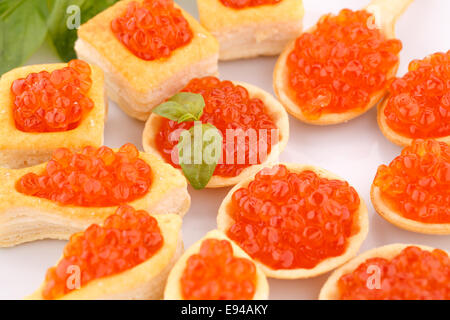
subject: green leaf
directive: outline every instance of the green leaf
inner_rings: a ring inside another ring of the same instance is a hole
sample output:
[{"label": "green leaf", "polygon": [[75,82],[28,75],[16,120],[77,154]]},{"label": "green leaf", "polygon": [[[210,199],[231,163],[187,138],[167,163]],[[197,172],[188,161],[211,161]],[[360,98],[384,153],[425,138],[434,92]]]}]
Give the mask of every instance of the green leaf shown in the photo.
[{"label": "green leaf", "polygon": [[[152,112],[168,119],[175,121],[181,122],[190,120],[193,121],[197,120],[192,114],[188,113],[187,112],[186,108],[182,105],[176,102],[172,101],[168,101],[166,102],[161,104],[153,109]],[[181,120],[184,119],[183,121]]]},{"label": "green leaf", "polygon": [[46,18],[46,8],[42,0],[0,0],[0,75],[16,67],[21,65],[41,46],[45,39],[47,33]]},{"label": "green leaf", "polygon": [[180,92],[175,95],[168,100],[173,101],[178,103],[182,105],[186,108],[187,112],[194,116],[196,120],[199,120],[202,115],[205,104],[204,99],[202,95],[188,92]]},{"label": "green leaf", "polygon": [[185,92],[181,92],[168,99],[168,101],[161,104],[153,109],[152,112],[171,120],[176,121],[179,123],[187,121],[195,121],[200,120],[201,115],[203,114],[203,110],[205,103],[202,95],[198,94],[191,93]]},{"label": "green leaf", "polygon": [[177,147],[179,151],[179,160],[183,173],[192,186],[196,189],[203,189],[208,183],[213,175],[215,169],[222,152],[222,138],[221,134],[217,128],[210,124],[202,124],[196,121],[195,125],[189,130],[182,131]]}]

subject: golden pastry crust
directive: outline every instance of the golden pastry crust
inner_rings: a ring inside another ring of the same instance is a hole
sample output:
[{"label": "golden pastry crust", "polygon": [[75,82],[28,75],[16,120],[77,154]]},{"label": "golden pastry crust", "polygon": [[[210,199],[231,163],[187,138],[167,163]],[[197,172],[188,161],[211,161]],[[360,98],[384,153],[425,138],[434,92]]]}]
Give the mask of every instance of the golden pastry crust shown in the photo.
[{"label": "golden pastry crust", "polygon": [[[88,283],[79,289],[71,292],[61,297],[62,300],[106,299],[110,300],[115,299],[125,300],[160,299],[163,297],[163,293],[167,277],[173,266],[180,256],[183,250],[183,246],[181,232],[182,219],[177,215],[169,214],[167,215],[154,215],[157,221],[164,239],[164,244],[151,258],[133,268],[112,276],[96,279]],[[45,281],[36,292],[25,298],[32,300],[38,300],[43,299],[42,294],[42,290],[45,284]]]},{"label": "golden pastry crust", "polygon": [[[109,215],[114,213],[118,206],[106,207],[85,207],[70,205],[61,205],[48,199],[25,195],[16,190],[15,185],[19,178],[29,172],[40,173],[44,170],[46,163],[29,168],[14,170],[0,168],[0,247],[7,247],[26,242],[42,239],[57,239],[66,240],[74,233],[83,230],[93,223],[101,224]],[[152,168],[153,178],[150,189],[145,196],[133,201],[128,204],[139,210],[145,210],[151,213],[162,214],[176,214],[183,216],[190,207],[190,197],[187,191],[187,182],[183,175],[171,166],[163,162],[160,158],[150,154],[140,153],[140,158],[147,162]]]},{"label": "golden pastry crust", "polygon": [[[384,100],[379,104],[377,112],[377,119],[379,127],[384,136],[393,143],[400,146],[407,146],[411,145],[414,139],[404,136],[396,132],[390,128],[386,121],[386,117],[384,111],[387,105],[390,96],[386,96]],[[434,138],[434,140],[441,141],[450,144],[450,136],[446,136],[444,137]]]},{"label": "golden pastry crust", "polygon": [[282,52],[283,48],[293,39],[297,37],[302,31],[302,21],[304,13],[303,4],[301,0],[286,0],[274,5],[268,5],[246,8],[238,10],[225,6],[218,0],[197,0],[200,20],[201,24],[217,38],[220,44],[220,52],[219,56],[220,60],[228,60],[253,57],[261,55],[276,55]]},{"label": "golden pastry crust", "polygon": [[20,131],[16,128],[12,112],[12,95],[10,91],[11,85],[13,81],[20,78],[24,78],[31,73],[37,73],[42,71],[46,71],[50,72],[68,66],[64,63],[47,64],[27,66],[14,69],[3,75],[0,80],[0,166],[10,168],[21,168],[38,164],[49,160],[53,151],[58,148],[64,147],[76,150],[88,145],[99,147],[103,144],[104,126],[107,108],[107,102],[104,91],[104,78],[102,70],[96,66],[90,65],[92,71],[91,75],[92,83],[88,96],[94,103],[94,107],[81,122],[78,127],[72,130],[61,132],[32,133]]},{"label": "golden pastry crust", "polygon": [[425,223],[406,218],[396,211],[392,207],[389,203],[384,200],[380,188],[372,184],[371,191],[371,200],[374,207],[377,213],[385,219],[398,227],[403,229],[415,232],[427,234],[434,234],[443,235],[450,234],[450,223]]},{"label": "golden pastry crust", "polygon": [[427,246],[408,244],[392,244],[372,249],[367,251],[353,259],[348,262],[333,272],[324,285],[321,290],[319,296],[319,300],[339,300],[340,296],[339,291],[337,284],[340,278],[344,275],[350,273],[356,269],[359,265],[363,263],[367,260],[371,258],[380,257],[378,258],[392,259],[397,255],[404,249],[409,246],[415,246],[427,251],[431,251],[435,249]]},{"label": "golden pastry crust", "polygon": [[[232,246],[234,255],[236,257],[252,260],[244,251],[219,230],[214,230],[207,233],[206,236],[201,239],[194,244],[187,250],[185,252],[177,262],[171,271],[169,275],[164,293],[164,300],[183,300],[180,282],[180,280],[186,267],[187,261],[192,255],[199,252],[202,242],[207,239],[211,239],[228,240]],[[253,300],[264,300],[268,299],[269,291],[268,283],[266,277],[260,268],[256,264],[256,286]]]},{"label": "golden pastry crust", "polygon": [[[314,277],[320,275],[336,268],[352,258],[356,255],[368,233],[368,211],[363,198],[359,195],[360,201],[360,205],[356,214],[359,231],[355,234],[347,239],[348,243],[346,251],[340,256],[325,259],[312,269],[283,269],[275,270],[256,260],[257,263],[268,277],[282,279],[301,279]],[[218,229],[225,233],[234,222],[229,214],[228,209],[233,193],[239,189],[248,185],[254,179],[254,175],[245,179],[231,189],[223,201],[219,209],[217,220]],[[287,167],[289,171],[298,173],[308,170],[315,172],[318,176],[329,179],[344,180],[332,173],[320,168],[313,166],[288,163],[280,163]]]},{"label": "golden pastry crust", "polygon": [[[286,146],[289,136],[289,123],[288,116],[281,104],[271,95],[265,91],[255,86],[242,82],[232,81],[236,85],[244,86],[248,91],[250,97],[260,99],[265,103],[267,113],[274,122],[279,130],[279,140],[277,145],[272,148],[271,153],[269,153],[267,159],[264,163],[257,165],[253,165],[246,168],[237,176],[233,177],[223,177],[214,175],[205,188],[215,188],[231,186],[236,184],[247,177],[254,175],[263,167],[278,161],[279,156]],[[143,133],[143,146],[145,151],[151,153],[156,154],[161,157],[162,156],[157,147],[155,139],[159,131],[161,121],[163,118],[157,114],[152,114],[146,123]]]},{"label": "golden pastry crust", "polygon": [[217,65],[219,45],[216,39],[211,35],[192,17],[178,6],[193,31],[192,41],[187,45],[174,50],[169,58],[147,61],[139,58],[126,48],[115,36],[110,27],[111,21],[122,14],[131,0],[123,0],[110,7],[82,25],[78,31],[78,39],[75,45],[75,50],[80,58],[97,65],[103,69],[105,73],[107,95],[114,101],[129,115],[140,120],[147,120],[152,108],[177,92],[184,87],[191,78],[217,74]]}]

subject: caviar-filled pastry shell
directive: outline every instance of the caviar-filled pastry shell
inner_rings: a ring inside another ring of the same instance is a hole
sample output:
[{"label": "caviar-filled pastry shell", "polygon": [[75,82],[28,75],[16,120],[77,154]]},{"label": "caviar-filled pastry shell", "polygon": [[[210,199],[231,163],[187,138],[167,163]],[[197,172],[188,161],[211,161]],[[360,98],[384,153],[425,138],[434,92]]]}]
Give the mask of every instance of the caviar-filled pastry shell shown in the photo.
[{"label": "caviar-filled pastry shell", "polygon": [[[425,298],[425,294],[430,294],[423,289],[422,290],[419,297],[410,292],[405,292],[405,287],[409,285],[419,285],[440,281],[441,293],[445,292],[442,282],[447,281],[447,295],[443,299],[448,300],[450,297],[448,293],[449,277],[448,270],[450,263],[447,252],[439,249],[435,249],[427,246],[411,244],[390,244],[367,251],[354,258],[333,272],[320,291],[319,300],[341,300],[342,296],[339,284],[345,276],[350,280],[351,274],[359,269],[364,275],[364,279],[358,278],[352,282],[358,281],[359,285],[365,286],[371,292],[377,296],[369,297],[360,292],[363,288],[353,288],[351,293],[353,296],[347,299],[360,299],[364,300],[371,299],[400,299],[404,300],[427,299],[436,299],[433,296]],[[417,261],[410,261],[411,258],[428,258],[432,257],[431,252],[434,256],[434,260],[440,258],[444,265],[444,270],[440,269],[441,277],[434,277],[430,274],[436,267],[436,261],[429,261],[429,264],[424,263],[421,267],[420,278],[414,279],[418,275],[409,274],[402,270],[402,273],[397,280],[398,286],[394,283],[390,283],[386,278],[387,276],[392,277],[399,267],[407,268],[412,267],[417,267]],[[397,297],[382,296],[383,290],[383,283],[397,291]],[[407,253],[410,259],[399,261],[394,268],[392,266],[392,260],[401,255],[405,258]],[[388,263],[387,270],[380,267],[379,263],[381,259],[385,264]],[[370,259],[376,259],[365,268],[364,265]],[[398,295],[406,293],[406,297]],[[443,274],[448,279],[442,279]],[[357,292],[360,296],[356,297]]]},{"label": "caviar-filled pastry shell", "polygon": [[[115,212],[117,207],[122,201],[108,203],[104,205],[97,203],[80,205],[77,197],[64,203],[65,199],[58,199],[57,188],[55,194],[45,194],[45,197],[39,197],[46,190],[38,190],[41,194],[31,195],[29,178],[34,179],[38,175],[48,172],[48,163],[28,168],[15,170],[0,168],[0,247],[7,247],[26,242],[43,239],[68,239],[71,234],[83,230],[93,223],[101,223],[108,216]],[[145,193],[136,195],[132,200],[122,200],[137,209],[159,214],[177,214],[181,216],[187,211],[190,205],[190,197],[187,191],[187,184],[185,179],[179,172],[163,162],[159,157],[145,153],[139,153],[139,159],[143,160],[151,169],[148,189]],[[89,187],[85,196],[94,190],[96,182]],[[59,174],[50,177],[58,180]],[[53,201],[52,196],[61,201]],[[55,166],[51,164],[52,171]],[[49,179],[44,177],[37,180],[44,179]]]},{"label": "caviar-filled pastry shell", "polygon": [[220,46],[219,60],[229,60],[253,57],[263,55],[269,56],[281,53],[286,45],[300,34],[302,30],[302,21],[304,12],[302,0],[263,1],[253,6],[249,1],[245,6],[240,5],[236,8],[236,1],[210,0],[197,0],[197,4],[199,11],[200,23],[218,39]]},{"label": "caviar-filled pastry shell", "polygon": [[411,231],[428,234],[450,234],[450,190],[449,186],[450,180],[450,146],[444,143],[433,140],[414,140],[411,146],[405,147],[400,156],[396,157],[388,166],[384,165],[380,166],[371,188],[371,200],[376,211],[385,219],[398,227]]},{"label": "caviar-filled pastry shell", "polygon": [[[265,275],[256,265],[246,253],[229,239],[221,232],[216,229],[207,233],[205,237],[198,241],[189,248],[185,252],[177,262],[171,271],[168,278],[164,294],[164,300],[196,300],[201,299],[238,300],[264,300],[268,298],[269,290],[268,283]],[[216,290],[206,288],[211,288],[211,284],[213,280],[218,280],[220,289]],[[199,284],[200,288],[193,288],[192,284],[193,278],[206,283]],[[224,260],[222,256],[225,251],[231,249],[232,255]],[[194,265],[193,274],[187,273],[186,269],[188,265]],[[241,274],[247,271],[253,279],[249,280]],[[196,270],[197,263],[202,263],[206,271],[200,267]],[[233,282],[233,274],[235,282],[231,284],[224,281],[229,281]],[[189,288],[183,288],[183,285],[189,285]],[[235,280],[238,275],[240,280]],[[237,275],[233,272],[241,272]]]},{"label": "caviar-filled pastry shell", "polygon": [[[109,98],[115,102],[130,116],[143,121],[147,119],[153,107],[158,105],[184,87],[191,78],[216,74],[219,48],[218,41],[192,17],[172,1],[160,0],[122,0],[105,10],[81,26],[78,31],[78,39],[75,44],[75,51],[79,57],[99,66],[105,73],[106,90]],[[157,25],[158,21],[166,21],[165,26]],[[163,36],[176,37],[167,39]]]},{"label": "caviar-filled pastry shell", "polygon": [[[364,113],[377,104],[385,96],[389,79],[395,77],[399,64],[399,53],[402,47],[401,41],[395,39],[394,30],[395,22],[413,0],[374,0],[362,11],[342,10],[338,16],[328,15],[323,16],[316,25],[288,45],[280,56],[274,69],[273,80],[274,91],[287,111],[296,118],[304,122],[316,125],[330,125],[346,122]],[[365,29],[364,31],[349,31],[350,25]],[[353,47],[358,42],[358,52],[350,54]],[[377,46],[373,48],[370,41],[377,41]],[[352,35],[345,35],[344,32],[352,32]],[[356,60],[352,55],[358,54]]]},{"label": "caviar-filled pastry shell", "polygon": [[[34,300],[45,299],[49,300],[58,299],[74,300],[95,299],[116,299],[124,300],[161,299],[169,272],[183,251],[183,244],[181,234],[182,219],[176,215],[149,215],[146,211],[123,214],[118,211],[130,210],[135,211],[130,207],[120,207],[116,214],[112,215],[101,227],[97,225],[91,226],[84,232],[74,234],[65,249],[63,256],[56,266],[48,270],[45,280],[38,290],[26,298]],[[125,267],[113,263],[115,259],[122,259]],[[83,253],[92,259],[86,262],[86,258],[80,257]],[[130,227],[130,219],[134,219],[134,225]],[[105,255],[110,249],[110,256]],[[124,244],[130,240],[132,244]],[[137,236],[131,234],[137,231]],[[88,276],[88,280],[82,278]],[[115,254],[115,258],[110,257]]]},{"label": "caviar-filled pastry shell", "polygon": [[8,168],[21,168],[38,164],[49,160],[53,151],[58,148],[68,148],[78,150],[88,145],[98,147],[103,145],[104,127],[107,105],[105,98],[103,71],[97,67],[78,60],[73,60],[67,64],[63,63],[26,66],[14,69],[2,75],[0,79],[0,166]]},{"label": "caviar-filled pastry shell", "polygon": [[[264,161],[261,162],[258,155],[258,162],[254,164],[250,161],[247,153],[244,165],[234,165],[239,159],[235,159],[233,164],[228,164],[226,152],[222,151],[223,158],[221,163],[218,164],[214,173],[206,187],[211,188],[225,187],[234,185],[243,179],[254,174],[266,165],[277,161],[280,154],[284,149],[287,143],[289,136],[289,122],[287,113],[281,105],[272,95],[257,87],[244,82],[228,81],[221,81],[213,77],[204,77],[206,78],[193,79],[183,91],[190,92],[201,91],[204,85],[208,87],[208,97],[204,97],[206,105],[201,120],[207,117],[207,121],[219,128],[218,124],[214,121],[226,121],[222,115],[215,120],[211,120],[212,111],[208,111],[210,103],[215,103],[213,93],[217,91],[215,84],[229,88],[233,88],[233,94],[240,94],[245,89],[248,98],[245,103],[256,104],[259,111],[255,114],[248,106],[245,113],[241,106],[233,106],[237,110],[232,110],[240,118],[256,116],[260,120],[265,122],[265,126],[269,121],[271,129],[255,129],[257,137],[259,130],[263,130],[267,133],[266,140],[267,145],[271,144],[271,150],[267,153]],[[157,140],[162,126],[168,120],[154,113],[148,118],[143,134],[143,146],[145,151],[158,154],[169,162],[171,161],[171,154],[166,154],[162,152]],[[227,134],[226,130],[222,131],[223,136],[224,148]],[[229,102],[221,105],[220,108],[223,109],[230,106]],[[239,140],[234,146],[233,155],[237,154],[236,150]],[[236,134],[242,133],[247,134],[247,130],[242,131],[235,130]],[[271,130],[278,136],[272,140]],[[177,141],[173,140],[170,149],[177,144]],[[231,174],[221,175],[221,173],[231,171]],[[230,93],[221,93],[224,95],[230,95]]]},{"label": "caviar-filled pastry shell", "polygon": [[279,164],[273,167],[261,170],[256,176],[248,177],[232,188],[220,206],[217,220],[218,228],[248,253],[258,264],[268,277],[283,279],[297,279],[317,276],[338,267],[356,255],[368,232],[368,213],[364,201],[349,184],[330,172],[314,166],[295,164]]}]

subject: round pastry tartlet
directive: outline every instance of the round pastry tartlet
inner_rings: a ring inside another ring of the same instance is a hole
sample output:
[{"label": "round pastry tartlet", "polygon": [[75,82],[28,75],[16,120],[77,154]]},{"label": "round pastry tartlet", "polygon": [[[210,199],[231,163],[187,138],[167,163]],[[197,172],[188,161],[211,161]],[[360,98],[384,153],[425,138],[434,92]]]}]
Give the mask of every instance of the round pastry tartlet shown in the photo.
[{"label": "round pastry tartlet", "polygon": [[414,140],[412,145],[404,148],[400,156],[396,157],[388,166],[384,165],[380,166],[371,188],[371,198],[376,211],[384,218],[398,227],[412,231],[430,234],[450,234],[450,146],[446,143],[433,140]]},{"label": "round pastry tartlet", "polygon": [[[182,91],[201,94],[205,102],[205,106],[200,120],[204,123],[209,123],[215,126],[223,136],[222,153],[222,161],[217,164],[213,175],[206,187],[210,188],[230,186],[255,173],[265,164],[275,162],[287,143],[289,136],[289,124],[287,114],[282,106],[273,96],[261,89],[249,84],[240,82],[222,81],[214,77],[206,77],[192,80]],[[177,152],[174,162],[173,152],[176,148],[178,141],[175,133],[190,128],[194,125],[194,121],[178,123],[153,113],[148,119],[143,134],[143,145],[145,151],[157,154],[179,169]],[[251,138],[256,142],[257,148],[253,144]],[[227,142],[231,138],[232,144]]]},{"label": "round pastry tartlet", "polygon": [[83,232],[72,235],[64,250],[63,256],[58,263],[47,271],[46,279],[39,289],[27,299],[44,299],[48,300],[65,299],[162,299],[164,285],[170,270],[175,262],[181,254],[183,245],[180,235],[181,229],[181,218],[176,215],[159,215],[151,216],[145,211],[137,211],[129,206],[120,206],[114,214],[109,216],[101,226],[93,224]]},{"label": "round pastry tartlet", "polygon": [[444,300],[450,300],[450,260],[447,252],[441,250],[419,245],[399,244],[392,244],[370,250],[360,255],[333,272],[321,290],[319,299],[324,300],[417,300],[421,299]]},{"label": "round pastry tartlet", "polygon": [[421,60],[414,60],[409,65],[409,71],[401,78],[396,78],[391,84],[389,90],[390,94],[378,108],[378,124],[383,134],[392,142],[398,145],[405,146],[410,145],[414,139],[425,139],[432,138],[443,142],[450,143],[450,75],[449,71],[450,65],[450,50],[446,53],[435,53]]},{"label": "round pastry tartlet", "polygon": [[261,270],[242,249],[235,244],[221,232],[217,230],[213,230],[187,250],[176,263],[169,275],[164,296],[165,300],[262,300],[268,298],[269,289],[267,279]]},{"label": "round pastry tartlet", "polygon": [[355,256],[368,232],[368,214],[365,204],[353,187],[335,175],[317,167],[295,164],[280,164],[270,168],[264,168],[254,176],[244,179],[230,191],[220,206],[217,220],[218,228],[237,244],[259,264],[265,274],[270,277],[284,279],[293,279],[314,277],[336,268]]}]

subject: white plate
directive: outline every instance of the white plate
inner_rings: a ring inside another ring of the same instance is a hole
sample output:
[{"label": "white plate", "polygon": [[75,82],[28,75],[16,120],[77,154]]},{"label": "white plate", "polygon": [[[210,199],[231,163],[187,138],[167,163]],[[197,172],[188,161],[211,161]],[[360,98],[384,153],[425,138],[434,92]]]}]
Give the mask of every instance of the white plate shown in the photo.
[{"label": "white plate", "polygon": [[[364,115],[346,124],[326,127],[317,127],[303,124],[290,116],[290,141],[281,157],[281,161],[315,164],[327,169],[345,178],[357,189],[368,205],[370,218],[370,233],[362,246],[361,251],[392,243],[416,243],[441,248],[450,251],[450,236],[434,236],[417,234],[396,228],[376,214],[369,200],[369,190],[378,166],[389,163],[402,150],[384,138],[377,125],[375,108]],[[397,26],[397,35],[403,42],[399,75],[404,75],[410,60],[423,57],[430,53],[450,50],[450,25],[448,19],[450,8],[450,0],[416,0],[399,20]],[[6,249],[0,249],[0,299],[19,299],[32,292],[38,287],[44,278],[46,270],[56,262],[62,251],[65,242],[48,240],[30,243]],[[192,199],[192,205],[184,220],[183,233],[186,248],[216,226],[216,215],[218,207],[229,189],[195,191],[189,188]],[[220,63],[219,70],[222,79],[247,81],[272,93],[272,73],[276,58],[259,58],[255,59]],[[106,126],[106,137],[105,144],[112,147],[118,147],[127,142],[132,142],[141,148],[141,135],[144,124],[126,116],[115,104],[111,103],[109,116]],[[316,299],[320,289],[327,278],[328,274],[316,278],[305,280],[270,280],[270,299]],[[305,28],[313,25],[321,14],[331,12],[336,13],[342,8],[358,9],[367,4],[369,0],[305,0]],[[29,64],[55,62],[59,61],[49,47],[44,47],[28,62]],[[197,17],[195,0],[177,0],[179,4]]]}]

